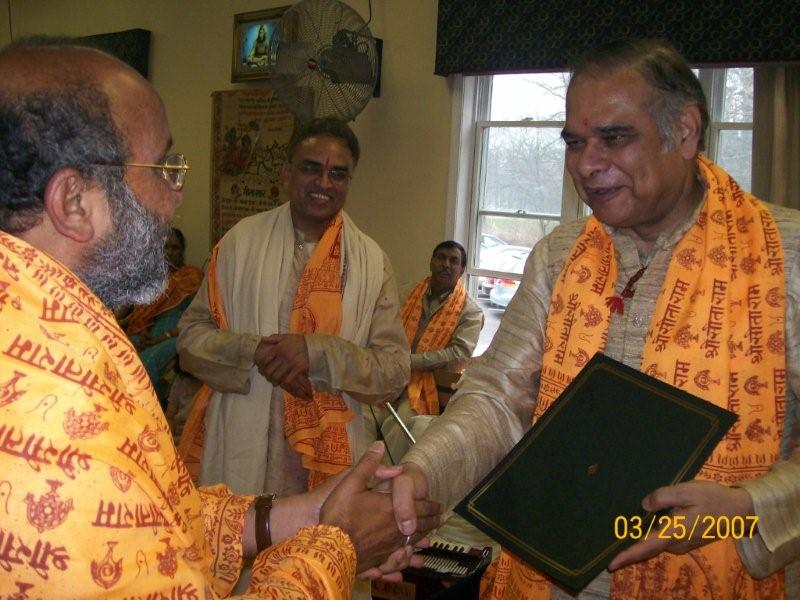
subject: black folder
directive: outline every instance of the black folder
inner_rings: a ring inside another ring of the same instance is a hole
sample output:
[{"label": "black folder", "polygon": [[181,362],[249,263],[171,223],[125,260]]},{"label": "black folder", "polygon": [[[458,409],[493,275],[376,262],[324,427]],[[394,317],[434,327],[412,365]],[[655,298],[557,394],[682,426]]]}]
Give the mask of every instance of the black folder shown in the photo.
[{"label": "black folder", "polygon": [[632,517],[642,518],[645,528],[653,517],[642,510],[641,500],[655,488],[692,479],[736,419],[737,415],[598,353],[588,362],[574,380],[501,462],[455,507],[455,511],[520,558],[573,593],[583,588],[623,549],[635,543],[631,533]]}]

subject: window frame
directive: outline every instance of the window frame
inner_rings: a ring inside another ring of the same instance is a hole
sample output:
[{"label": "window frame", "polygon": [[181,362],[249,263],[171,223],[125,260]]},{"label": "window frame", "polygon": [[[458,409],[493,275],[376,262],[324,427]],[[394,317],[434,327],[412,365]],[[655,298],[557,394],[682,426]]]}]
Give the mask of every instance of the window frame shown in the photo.
[{"label": "window frame", "polygon": [[489,129],[495,127],[563,128],[565,121],[493,121],[489,119],[493,80],[491,75],[473,76],[454,76],[454,142],[460,147],[471,148],[471,152],[451,152],[451,159],[455,153],[457,158],[451,161],[451,200],[448,207],[448,234],[454,238],[466,240],[468,259],[466,273],[469,289],[474,294],[477,290],[478,277],[502,277],[519,280],[520,274],[478,267],[480,240],[479,224],[482,216],[499,216],[511,218],[548,220],[563,223],[583,216],[583,205],[566,170],[563,171],[561,211],[559,216],[542,213],[530,213],[516,214],[503,211],[483,210],[480,205],[480,195]]},{"label": "window frame", "polygon": [[[706,134],[706,148],[705,153],[713,162],[717,163],[717,152],[722,131],[751,131],[751,164],[750,175],[751,189],[756,166],[756,157],[753,151],[753,146],[755,135],[756,110],[755,103],[755,80],[752,88],[753,102],[753,113],[751,122],[741,121],[734,122],[721,120],[724,109],[725,83],[727,67],[712,68],[708,67],[696,68],[697,74],[706,96],[709,113],[709,122]],[[755,68],[743,66],[734,68]]]}]

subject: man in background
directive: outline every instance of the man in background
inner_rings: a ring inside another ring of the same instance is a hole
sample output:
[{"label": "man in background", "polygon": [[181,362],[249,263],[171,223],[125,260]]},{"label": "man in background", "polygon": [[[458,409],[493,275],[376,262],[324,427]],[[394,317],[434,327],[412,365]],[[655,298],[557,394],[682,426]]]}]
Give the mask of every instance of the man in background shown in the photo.
[{"label": "man in background", "polygon": [[[149,83],[126,65],[99,51],[73,46],[67,41],[43,39],[17,43],[0,51],[0,521],[0,597],[227,597],[237,582],[244,558],[256,557],[247,598],[304,597],[349,598],[355,572],[370,567],[401,541],[395,527],[380,515],[391,507],[388,496],[364,489],[382,455],[380,445],[371,449],[349,475],[302,497],[280,498],[270,512],[271,497],[234,496],[224,485],[198,491],[177,454],[147,373],[109,309],[152,301],[163,290],[168,274],[164,253],[169,221],[179,201],[188,165],[182,155],[171,153],[172,140],[163,104]],[[140,253],[136,261],[130,260],[131,248]]]},{"label": "man in background", "polygon": [[[559,227],[533,248],[520,285],[488,350],[470,366],[452,403],[405,457],[405,473],[392,483],[398,522],[406,534],[414,530],[409,501],[416,495],[427,494],[449,506],[464,496],[508,451],[597,351],[738,413],[740,419],[713,452],[695,480],[653,491],[641,503],[649,513],[668,508],[675,521],[758,516],[757,534],[741,540],[654,535],[622,552],[579,598],[797,598],[800,543],[800,452],[798,448],[797,406],[800,389],[800,217],[796,211],[764,203],[742,190],[729,175],[702,155],[709,114],[701,85],[682,57],[667,44],[655,41],[622,41],[597,49],[574,67],[566,96],[566,165],[577,190],[594,215]],[[560,599],[570,597],[541,574],[504,552],[484,581],[486,598]],[[580,535],[580,523],[562,524],[568,535]],[[530,519],[540,518],[532,507]]]},{"label": "man in background", "polygon": [[367,444],[360,403],[377,404],[396,398],[409,380],[408,346],[400,323],[396,285],[388,257],[373,240],[359,230],[343,209],[360,152],[357,138],[345,123],[332,119],[316,119],[297,127],[290,141],[281,179],[290,199],[285,205],[241,220],[218,242],[202,287],[180,321],[178,347],[182,368],[208,385],[198,397],[185,426],[180,447],[190,464],[201,459],[200,482],[209,484],[223,482],[239,493],[299,494],[346,468],[364,452]]},{"label": "man in background", "polygon": [[438,415],[440,408],[433,371],[459,361],[465,361],[470,358],[478,340],[483,323],[483,313],[475,301],[469,296],[461,279],[466,267],[466,252],[458,242],[448,240],[440,243],[434,248],[430,262],[430,274],[415,286],[404,303],[401,314],[406,336],[411,347],[411,375],[407,390],[411,409],[417,414]]},{"label": "man in background", "polygon": [[[434,248],[430,262],[430,275],[422,279],[409,294],[401,311],[401,318],[411,350],[411,376],[407,387],[393,404],[399,417],[407,427],[417,431],[423,430],[430,418],[416,419],[419,415],[439,415],[441,408],[434,370],[449,367],[458,368],[459,363],[470,358],[478,340],[483,323],[483,314],[479,306],[467,293],[461,279],[466,266],[466,252],[460,244],[454,241],[443,241]],[[387,446],[387,462],[393,464],[401,458],[410,447],[410,441],[398,423],[385,407],[367,406],[362,413],[369,439],[384,439]]]}]

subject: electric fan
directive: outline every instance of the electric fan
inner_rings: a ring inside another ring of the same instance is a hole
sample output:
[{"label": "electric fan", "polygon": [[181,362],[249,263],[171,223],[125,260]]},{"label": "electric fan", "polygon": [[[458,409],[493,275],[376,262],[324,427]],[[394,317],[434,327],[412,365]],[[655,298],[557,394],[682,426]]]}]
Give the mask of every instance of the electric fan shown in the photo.
[{"label": "electric fan", "polygon": [[271,55],[275,57],[269,67],[271,73],[278,81],[275,92],[282,102],[302,121],[317,117],[333,117],[349,122],[362,110],[373,94],[378,74],[378,59],[375,40],[366,24],[357,12],[338,0],[303,0],[286,11],[281,18],[280,35],[274,35],[271,41]]}]

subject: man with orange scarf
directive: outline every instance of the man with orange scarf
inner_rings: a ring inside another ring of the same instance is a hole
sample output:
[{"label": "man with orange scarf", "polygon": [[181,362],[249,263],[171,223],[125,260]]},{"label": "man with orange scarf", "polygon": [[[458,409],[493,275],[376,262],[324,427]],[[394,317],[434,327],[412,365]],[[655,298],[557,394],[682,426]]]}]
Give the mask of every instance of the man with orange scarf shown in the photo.
[{"label": "man with orange scarf", "polygon": [[430,262],[430,275],[417,284],[407,298],[400,313],[407,338],[411,347],[411,376],[407,390],[410,407],[416,414],[438,415],[440,410],[437,392],[432,370],[446,366],[451,361],[469,358],[477,343],[483,321],[483,314],[479,306],[467,293],[461,279],[466,266],[466,253],[463,247],[455,241],[443,241],[434,248]]},{"label": "man with orange scarf", "polygon": [[280,495],[303,492],[352,464],[364,451],[367,443],[360,403],[382,403],[398,396],[409,379],[408,346],[400,323],[396,286],[388,258],[374,241],[358,229],[343,209],[360,151],[356,137],[345,123],[332,119],[317,119],[299,126],[291,137],[281,178],[290,200],[278,208],[243,219],[224,236],[215,249],[205,281],[179,323],[178,349],[182,367],[208,385],[195,402],[179,444],[188,462],[201,461],[200,482],[207,484],[223,482],[239,493],[276,493]]},{"label": "man with orange scarf", "polygon": [[[740,418],[693,481],[655,490],[642,501],[648,511],[667,509],[690,524],[696,516],[758,516],[758,532],[744,540],[659,539],[656,535],[622,552],[578,597],[632,599],[667,598],[799,598],[800,518],[800,452],[797,448],[800,379],[800,213],[765,203],[745,192],[728,174],[701,155],[709,115],[701,85],[681,56],[667,44],[656,41],[623,41],[595,50],[574,67],[566,98],[566,165],[582,199],[593,210],[593,216],[561,226],[536,245],[528,261],[522,282],[487,353],[470,366],[453,403],[405,457],[405,473],[392,483],[398,525],[414,530],[410,499],[423,493],[452,506],[501,459],[597,350],[737,413]],[[570,595],[505,551],[483,578],[482,595],[487,598],[562,599]],[[580,523],[563,523],[564,535],[580,535]],[[530,519],[540,518],[531,506]]]},{"label": "man with orange scarf", "polygon": [[[177,452],[145,369],[110,310],[126,304],[151,302],[162,290],[168,276],[163,246],[188,168],[183,156],[169,152],[172,141],[163,103],[148,82],[127,65],[97,50],[78,47],[59,39],[20,40],[0,52],[0,428],[0,598],[228,598],[247,558],[254,558],[252,578],[243,598],[349,598],[355,575],[402,542],[391,519],[378,518],[391,507],[387,495],[365,490],[383,454],[377,444],[348,475],[301,497],[280,499],[270,513],[270,497],[235,496],[223,485],[197,490]],[[140,251],[138,261],[130,261],[131,247]]]}]

